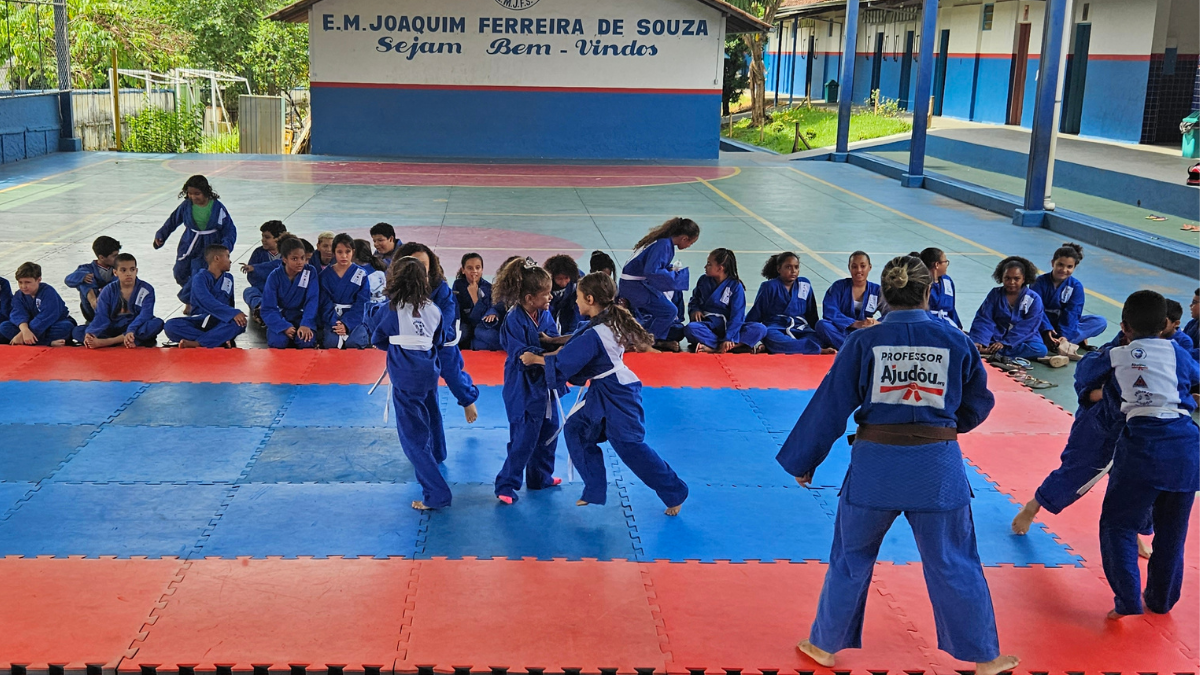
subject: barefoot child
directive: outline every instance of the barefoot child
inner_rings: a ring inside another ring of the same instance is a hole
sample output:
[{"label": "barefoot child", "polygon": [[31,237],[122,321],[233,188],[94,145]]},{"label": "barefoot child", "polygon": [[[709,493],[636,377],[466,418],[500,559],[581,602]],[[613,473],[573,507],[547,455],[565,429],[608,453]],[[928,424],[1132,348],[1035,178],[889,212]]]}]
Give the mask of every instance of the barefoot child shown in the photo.
[{"label": "barefoot child", "polygon": [[212,188],[204,175],[192,175],[185,183],[179,195],[180,198],[186,198],[157,231],[153,243],[155,249],[161,249],[175,230],[181,226],[185,228],[179,240],[173,272],[175,280],[182,287],[178,297],[186,305],[190,305],[188,284],[194,274],[206,267],[204,252],[209,244],[220,244],[231,252],[236,242],[236,227],[226,208],[219,200],[219,196]]},{"label": "barefoot child", "polygon": [[[992,289],[976,313],[969,334],[981,354],[986,356],[997,355],[1004,357],[1034,359],[1046,356],[1048,351],[1039,334],[1044,316],[1041,298],[1029,288],[1036,270],[1032,263],[1021,257],[1012,256],[1001,261],[993,271],[993,278],[1000,286]],[[1068,362],[1067,357],[1059,357],[1058,367]]]},{"label": "barefoot child", "polygon": [[261,238],[261,245],[253,251],[248,262],[241,265],[241,272],[247,275],[247,287],[243,293],[243,299],[251,311],[251,315],[260,325],[262,324],[260,311],[266,279],[272,271],[280,265],[279,242],[287,234],[284,222],[277,220],[270,220],[260,226]]},{"label": "barefoot child", "polygon": [[1085,292],[1083,285],[1073,274],[1083,258],[1083,247],[1074,243],[1065,243],[1052,255],[1052,270],[1038,277],[1030,289],[1042,299],[1044,315],[1040,330],[1049,352],[1070,357],[1078,352],[1080,346],[1085,346],[1087,339],[1101,335],[1107,329],[1107,321],[1101,316],[1083,315]]},{"label": "barefoot child", "polygon": [[688,494],[687,486],[661,457],[644,442],[645,429],[640,380],[623,362],[622,355],[628,349],[638,350],[651,344],[654,338],[641,327],[627,310],[615,304],[616,286],[609,275],[602,272],[587,275],[578,284],[576,300],[580,314],[588,320],[559,351],[541,356],[531,351],[521,354],[521,362],[526,366],[544,365],[549,388],[562,388],[569,382],[580,387],[590,381],[572,408],[563,431],[570,455],[585,484],[583,494],[577,505],[605,504],[608,489],[604,455],[597,443],[606,438],[620,458],[641,481],[656,492],[667,508],[666,515],[676,516]]},{"label": "barefoot child", "polygon": [[442,313],[431,300],[428,274],[420,262],[413,258],[397,257],[390,272],[386,293],[390,302],[381,312],[371,340],[376,347],[387,351],[387,372],[390,380],[398,434],[404,454],[412,464],[417,478],[422,487],[423,499],[412,503],[413,509],[424,510],[449,507],[452,498],[449,486],[439,471],[433,455],[433,440],[431,400],[436,405],[439,373],[437,346],[445,341]]},{"label": "barefoot child", "polygon": [[181,348],[202,347],[206,348],[233,347],[235,338],[245,332],[247,321],[246,315],[234,308],[234,278],[229,272],[231,265],[228,249],[219,243],[206,247],[204,254],[209,266],[197,272],[190,281],[193,299],[191,315],[167,320],[164,329],[169,339],[178,343]]},{"label": "barefoot child", "polygon": [[869,255],[862,251],[855,251],[849,256],[848,267],[850,277],[835,281],[824,295],[822,310],[823,319],[816,324],[815,328],[825,345],[839,350],[846,338],[853,331],[873,326],[878,323],[874,316],[879,310],[881,297],[880,285],[867,280],[872,267]]},{"label": "barefoot child", "polygon": [[503,396],[510,429],[507,457],[495,481],[495,493],[500,501],[510,505],[517,500],[524,472],[528,489],[537,490],[561,484],[561,479],[553,476],[557,436],[560,426],[558,397],[566,393],[565,387],[549,389],[543,366],[522,364],[521,355],[528,352],[540,355],[544,352],[542,338],[559,336],[548,310],[551,297],[552,280],[550,274],[531,259],[518,258],[507,263],[496,276],[494,290],[497,300],[510,306],[503,323],[501,344],[507,353],[504,375]]},{"label": "barefoot child", "polygon": [[139,279],[136,259],[132,254],[123,253],[116,256],[115,269],[117,282],[107,285],[100,293],[94,319],[85,326],[77,326],[73,334],[75,340],[89,348],[101,348],[121,345],[128,348],[157,346],[157,337],[164,329],[164,321],[154,316],[155,296],[153,287],[148,283]]},{"label": "barefoot child", "polygon": [[571,335],[581,321],[575,301],[575,292],[578,282],[582,275],[575,260],[570,255],[561,254],[549,257],[543,266],[551,274],[553,282],[552,298],[549,311],[556,323],[560,335]]},{"label": "barefoot child", "polygon": [[794,252],[787,251],[771,256],[766,262],[761,273],[766,280],[759,287],[754,304],[747,316],[747,320],[764,324],[768,330],[762,342],[770,354],[815,354],[834,351],[823,344],[814,328],[819,319],[817,306],[810,281],[800,275],[800,260]]},{"label": "barefoot child", "polygon": [[367,310],[371,297],[367,270],[354,263],[354,240],[350,235],[343,233],[332,238],[334,262],[318,274],[321,344],[326,349],[362,349],[370,346],[370,335],[365,324]]},{"label": "barefoot child", "polygon": [[683,327],[675,301],[676,295],[688,291],[688,269],[674,263],[675,249],[684,250],[693,245],[700,237],[700,228],[693,220],[684,218],[674,218],[653,229],[636,244],[633,258],[622,268],[619,287],[620,297],[627,301],[631,312],[645,328],[656,337],[655,348],[664,351],[679,352],[679,342],[683,337]]},{"label": "barefoot child", "polygon": [[271,273],[266,282],[261,313],[267,328],[267,343],[269,348],[282,349],[294,346],[297,350],[315,347],[315,334],[319,304],[319,292],[317,274],[314,268],[310,265],[302,241],[289,238],[282,243],[280,251],[284,265]]},{"label": "barefoot child", "polygon": [[459,311],[460,327],[460,349],[470,350],[475,349],[474,342],[477,326],[482,322],[484,315],[492,306],[492,284],[483,278],[483,259],[479,254],[471,252],[464,255],[460,262],[460,268],[453,286],[456,304]]},{"label": "barefoot child", "polygon": [[41,266],[27,261],[18,268],[15,275],[19,291],[13,298],[8,320],[0,324],[0,343],[14,345],[34,345],[63,346],[69,342],[76,324],[69,314],[67,307],[55,289],[49,285],[41,283]]},{"label": "barefoot child", "polygon": [[95,261],[81,265],[65,279],[66,285],[78,291],[80,296],[80,309],[86,323],[94,318],[99,295],[102,289],[115,279],[114,270],[117,256],[121,248],[120,243],[111,237],[101,235],[93,242],[92,249],[95,256]]},{"label": "barefoot child", "polygon": [[760,349],[767,330],[763,324],[746,320],[745,287],[738,275],[736,258],[732,250],[718,247],[709,254],[705,267],[705,275],[699,279],[688,306],[691,322],[685,326],[685,336],[698,353],[723,353],[738,349],[750,351]]}]

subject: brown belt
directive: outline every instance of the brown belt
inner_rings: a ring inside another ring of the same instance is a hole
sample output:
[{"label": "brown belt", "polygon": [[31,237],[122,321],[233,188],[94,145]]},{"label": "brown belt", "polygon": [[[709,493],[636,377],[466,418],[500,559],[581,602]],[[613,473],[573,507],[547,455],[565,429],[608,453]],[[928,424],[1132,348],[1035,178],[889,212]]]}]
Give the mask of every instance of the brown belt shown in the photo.
[{"label": "brown belt", "polygon": [[902,446],[913,446],[957,440],[958,433],[955,428],[912,424],[880,425],[860,424],[849,442],[853,444],[857,439],[885,445]]}]

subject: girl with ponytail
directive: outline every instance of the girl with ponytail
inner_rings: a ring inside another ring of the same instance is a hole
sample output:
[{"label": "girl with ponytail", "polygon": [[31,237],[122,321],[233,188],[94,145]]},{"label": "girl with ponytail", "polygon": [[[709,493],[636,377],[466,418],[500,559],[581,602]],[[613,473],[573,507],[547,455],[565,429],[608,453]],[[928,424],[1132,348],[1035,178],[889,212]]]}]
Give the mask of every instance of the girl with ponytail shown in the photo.
[{"label": "girl with ponytail", "polygon": [[683,336],[683,326],[679,319],[680,310],[674,303],[676,293],[686,292],[689,287],[688,269],[673,263],[676,249],[687,249],[697,241],[701,231],[697,223],[688,218],[674,218],[653,229],[636,244],[633,258],[623,267],[620,277],[620,297],[627,301],[631,312],[656,339],[655,347],[663,351],[679,352],[679,341]]},{"label": "girl with ponytail", "polygon": [[746,321],[745,287],[738,276],[736,258],[734,252],[724,247],[711,251],[705,266],[705,275],[697,283],[688,308],[691,321],[685,328],[685,334],[694,350],[700,353],[723,353],[735,350],[760,352],[767,329],[762,323]]},{"label": "girl with ponytail", "polygon": [[645,432],[640,379],[623,363],[623,353],[631,349],[640,351],[651,345],[654,339],[628,311],[615,303],[616,285],[606,273],[598,272],[587,275],[577,284],[576,301],[580,313],[588,322],[558,351],[544,355],[528,350],[519,358],[526,367],[544,367],[546,382],[550,388],[565,388],[567,382],[579,386],[591,381],[580,393],[567,418],[563,432],[571,458],[585,484],[583,493],[576,505],[606,504],[607,482],[604,454],[597,443],[607,439],[618,456],[643,483],[655,491],[666,506],[666,516],[676,516],[688,494],[687,486],[658,454],[644,442]]}]

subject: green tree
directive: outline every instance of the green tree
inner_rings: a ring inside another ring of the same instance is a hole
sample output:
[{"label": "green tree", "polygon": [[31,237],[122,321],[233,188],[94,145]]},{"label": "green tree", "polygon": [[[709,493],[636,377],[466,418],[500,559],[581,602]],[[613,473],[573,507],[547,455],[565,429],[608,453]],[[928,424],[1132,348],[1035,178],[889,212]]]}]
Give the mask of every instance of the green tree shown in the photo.
[{"label": "green tree", "polygon": [[736,101],[749,85],[749,78],[747,73],[746,64],[748,49],[744,41],[739,38],[726,39],[722,96],[723,114],[727,116],[731,114],[731,102]]},{"label": "green tree", "polygon": [[285,95],[290,99],[290,93],[294,88],[307,84],[309,69],[308,46],[308,25],[284,23],[261,19],[253,29],[253,40],[238,56],[248,71],[248,77],[255,92],[268,95]]},{"label": "green tree", "polygon": [[253,42],[254,29],[268,10],[267,4],[274,6],[283,3],[260,0],[161,0],[168,5],[174,26],[194,36],[188,53],[196,67],[224,71],[248,77],[248,73],[240,56],[245,47]]},{"label": "green tree", "polygon": [[[752,125],[759,127],[766,123],[765,68],[764,54],[768,44],[770,36],[764,33],[748,33],[741,36],[751,55],[750,84],[752,111]],[[731,4],[758,17],[766,23],[774,25],[775,16],[783,0],[729,0]]]}]

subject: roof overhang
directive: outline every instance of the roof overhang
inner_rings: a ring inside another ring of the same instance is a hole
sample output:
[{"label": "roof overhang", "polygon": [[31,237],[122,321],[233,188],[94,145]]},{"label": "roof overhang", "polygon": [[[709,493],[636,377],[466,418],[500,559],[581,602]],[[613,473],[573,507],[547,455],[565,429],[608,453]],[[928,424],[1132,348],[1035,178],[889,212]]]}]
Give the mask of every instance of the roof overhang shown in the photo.
[{"label": "roof overhang", "polygon": [[[813,17],[829,14],[845,14],[846,0],[822,0],[817,2],[801,5],[782,7],[776,13],[776,20]],[[861,10],[872,9],[897,9],[921,6],[921,0],[864,0]]]}]

